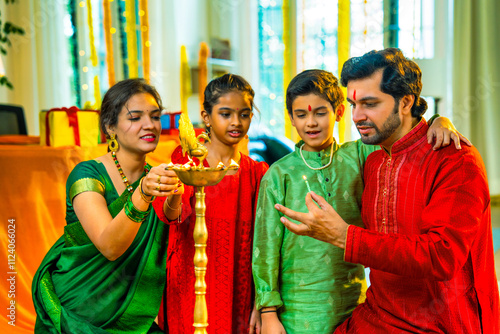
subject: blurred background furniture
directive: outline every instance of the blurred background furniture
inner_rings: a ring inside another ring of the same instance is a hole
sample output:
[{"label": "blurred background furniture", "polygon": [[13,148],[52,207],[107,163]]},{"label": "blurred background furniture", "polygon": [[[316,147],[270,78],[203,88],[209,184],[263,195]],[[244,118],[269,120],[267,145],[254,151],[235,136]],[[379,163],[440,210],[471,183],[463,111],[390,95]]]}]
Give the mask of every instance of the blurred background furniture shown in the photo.
[{"label": "blurred background furniture", "polygon": [[23,107],[18,105],[0,104],[0,135],[8,135],[6,134],[15,135],[27,135],[27,130],[24,112]]},{"label": "blurred background furniture", "polygon": [[253,159],[257,161],[264,161],[270,165],[280,159],[284,156],[294,151],[295,144],[289,139],[283,136],[275,136],[262,133],[256,136],[251,136],[248,144],[249,152],[249,156]]}]

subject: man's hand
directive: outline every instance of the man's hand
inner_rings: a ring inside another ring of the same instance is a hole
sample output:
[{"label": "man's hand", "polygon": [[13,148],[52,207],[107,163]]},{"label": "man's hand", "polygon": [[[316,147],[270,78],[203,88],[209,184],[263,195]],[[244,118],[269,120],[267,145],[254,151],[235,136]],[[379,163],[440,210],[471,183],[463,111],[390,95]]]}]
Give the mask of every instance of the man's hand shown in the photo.
[{"label": "man's hand", "polygon": [[[334,245],[343,249],[345,248],[345,241],[348,224],[341,218],[331,205],[326,202],[325,199],[311,191],[306,196],[305,200],[309,213],[304,213],[296,212],[276,203],[275,208],[286,216],[303,223],[301,224],[294,224],[285,217],[280,219],[287,229],[296,234],[308,236]],[[319,207],[314,203],[315,201]]]}]

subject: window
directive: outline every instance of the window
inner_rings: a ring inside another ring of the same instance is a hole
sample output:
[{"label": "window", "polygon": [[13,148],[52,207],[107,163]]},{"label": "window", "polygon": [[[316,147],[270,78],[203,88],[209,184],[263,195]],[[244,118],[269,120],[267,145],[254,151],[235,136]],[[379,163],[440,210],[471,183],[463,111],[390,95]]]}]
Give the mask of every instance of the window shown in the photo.
[{"label": "window", "polygon": [[259,29],[259,86],[256,90],[256,99],[257,105],[261,111],[261,124],[267,127],[271,127],[277,131],[276,135],[284,135],[284,115],[283,113],[284,107],[283,68],[284,62],[283,55],[284,45],[282,41],[283,29],[282,0],[260,0],[258,7]]},{"label": "window", "polygon": [[[108,89],[108,75],[106,59],[106,48],[103,23],[104,17],[103,0],[91,0],[92,16],[93,39],[97,57],[97,66],[93,65],[91,58],[90,39],[90,28],[88,22],[88,11],[87,2],[83,0],[77,1],[66,0],[68,13],[65,32],[68,38],[72,57],[73,71],[73,89],[75,104],[84,108],[86,103],[100,103],[100,94]],[[127,30],[125,1],[111,1],[110,6],[110,12],[112,24],[110,29],[113,42],[113,52],[116,54],[114,68],[117,81],[129,77],[127,61],[127,43],[126,36]],[[137,29],[137,57],[139,65],[139,74],[142,70],[142,59],[141,52],[140,33]],[[139,14],[135,14],[136,26],[139,26]],[[97,76],[100,85],[96,91],[95,80]],[[139,10],[137,3],[135,9]]]},{"label": "window", "polygon": [[351,43],[350,56],[360,56],[371,50],[378,50],[384,48],[383,37],[384,15],[383,1],[379,0],[351,0]]},{"label": "window", "polygon": [[[401,48],[407,57],[420,58],[432,58],[434,54],[434,0],[350,0],[350,29],[351,37],[350,56],[359,56],[371,50],[392,46]],[[284,134],[283,46],[282,37],[283,29],[282,0],[258,0],[259,34],[259,79],[260,85],[256,91],[258,105],[262,111],[262,124],[273,127],[273,131],[280,135]],[[329,71],[339,77],[337,49],[338,1],[304,0],[296,0],[295,4],[296,12],[295,22],[297,39],[295,52],[297,61],[297,72],[310,68],[317,68]],[[354,136],[360,138],[354,125],[351,132]]]},{"label": "window", "polygon": [[321,69],[329,71],[336,74],[338,69],[337,42],[338,14],[338,5],[336,1],[306,0],[297,2],[297,28],[298,32],[297,37],[297,73],[307,69]]},{"label": "window", "polygon": [[392,0],[391,2],[394,7],[390,9],[392,13],[389,18],[389,27],[395,27],[397,34],[397,38],[394,44],[394,39],[390,46],[395,46],[400,48],[407,57],[421,59],[429,59],[434,57],[434,0]]}]

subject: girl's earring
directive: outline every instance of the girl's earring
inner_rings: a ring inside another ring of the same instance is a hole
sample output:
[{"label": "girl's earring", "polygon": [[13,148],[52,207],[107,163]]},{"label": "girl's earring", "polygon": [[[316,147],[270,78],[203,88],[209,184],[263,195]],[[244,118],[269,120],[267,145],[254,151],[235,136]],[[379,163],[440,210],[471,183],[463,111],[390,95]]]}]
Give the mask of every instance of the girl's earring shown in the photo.
[{"label": "girl's earring", "polygon": [[118,150],[119,146],[119,145],[116,139],[116,134],[111,134],[110,136],[110,140],[108,142],[108,147],[110,151],[115,152]]},{"label": "girl's earring", "polygon": [[208,136],[210,137],[211,135],[211,128],[210,124],[206,124],[206,131]]}]

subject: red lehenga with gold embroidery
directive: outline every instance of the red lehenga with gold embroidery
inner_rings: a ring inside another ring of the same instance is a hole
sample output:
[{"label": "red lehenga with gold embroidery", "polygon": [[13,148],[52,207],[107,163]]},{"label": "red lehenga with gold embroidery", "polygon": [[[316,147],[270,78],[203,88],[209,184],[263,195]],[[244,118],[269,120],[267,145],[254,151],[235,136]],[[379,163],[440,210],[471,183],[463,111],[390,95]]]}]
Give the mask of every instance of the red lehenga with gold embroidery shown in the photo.
[{"label": "red lehenga with gold embroidery", "polygon": [[[248,333],[248,326],[254,298],[251,266],[255,211],[260,180],[268,168],[266,163],[254,161],[242,153],[239,169],[235,175],[226,175],[218,185],[205,187],[205,196],[206,209],[205,218],[208,231],[207,251],[208,261],[206,278],[207,288],[208,323],[207,332],[213,334]],[[160,328],[168,327],[165,332],[173,334],[184,334],[193,332],[193,316],[195,300],[194,285],[195,281],[193,260],[194,248],[193,232],[195,220],[195,188],[185,185],[182,208],[182,220],[180,224],[174,224],[170,226],[167,262],[167,280],[166,295],[159,316]],[[179,146],[172,155],[172,162],[184,164],[188,159],[182,156],[182,151]],[[164,199],[155,201],[155,209],[162,220],[166,220],[162,210]],[[164,315],[166,313],[167,321],[165,326]]]}]

